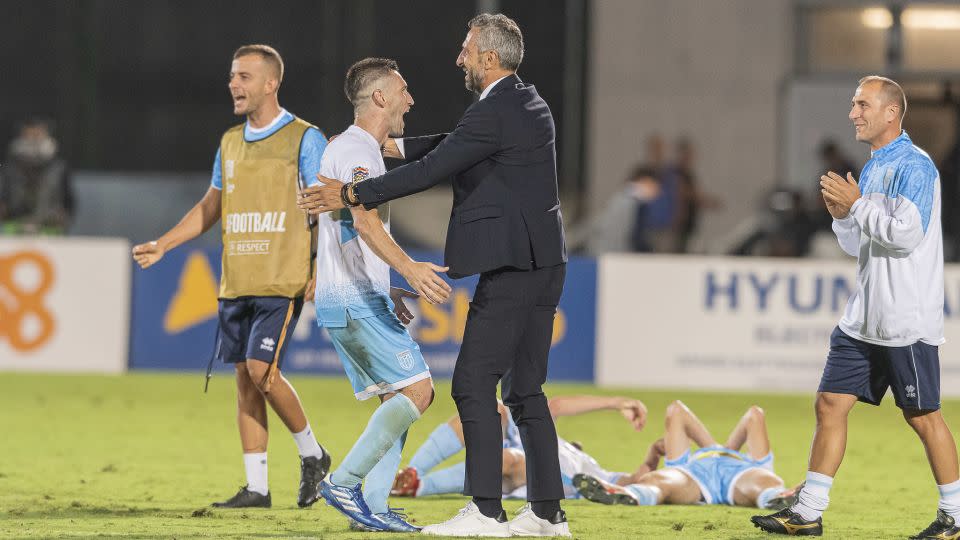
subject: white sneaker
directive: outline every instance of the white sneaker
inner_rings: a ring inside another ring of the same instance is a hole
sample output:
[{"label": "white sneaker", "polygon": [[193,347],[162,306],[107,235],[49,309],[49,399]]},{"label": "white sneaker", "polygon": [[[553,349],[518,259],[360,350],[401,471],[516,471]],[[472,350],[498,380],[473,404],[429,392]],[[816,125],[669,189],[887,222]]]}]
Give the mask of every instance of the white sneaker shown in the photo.
[{"label": "white sneaker", "polygon": [[565,514],[562,510],[551,520],[542,519],[533,512],[529,503],[527,503],[515,518],[507,523],[511,536],[546,537],[572,537]]},{"label": "white sneaker", "polygon": [[457,515],[445,522],[424,527],[421,532],[422,534],[440,536],[458,536],[511,537],[510,527],[503,517],[504,521],[484,516],[471,500]]}]

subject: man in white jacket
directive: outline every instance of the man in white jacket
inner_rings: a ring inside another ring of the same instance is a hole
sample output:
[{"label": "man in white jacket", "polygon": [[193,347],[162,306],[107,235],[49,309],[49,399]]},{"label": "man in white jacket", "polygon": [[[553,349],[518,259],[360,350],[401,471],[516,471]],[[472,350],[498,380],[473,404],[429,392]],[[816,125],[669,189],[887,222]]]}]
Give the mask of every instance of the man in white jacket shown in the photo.
[{"label": "man in white jacket", "polygon": [[913,538],[960,538],[960,475],[955,441],[940,412],[940,377],[938,346],[943,343],[944,286],[941,223],[941,193],[939,173],[927,153],[915,146],[901,126],[907,105],[903,90],[894,80],[871,75],[859,81],[849,116],[855,127],[857,139],[871,146],[871,157],[861,173],[859,185],[850,171],[843,177],[832,171],[821,177],[821,189],[826,208],[833,217],[833,229],[844,252],[858,257],[857,285],[831,338],[830,349],[816,399],[816,426],[805,484],[795,505],[773,515],[752,517],[753,523],[765,531],[791,535],[822,535],[821,515],[829,503],[829,491],[842,460],[846,443],[848,413],[858,400],[878,406],[888,387],[905,419],[921,439],[941,495],[936,520]]}]

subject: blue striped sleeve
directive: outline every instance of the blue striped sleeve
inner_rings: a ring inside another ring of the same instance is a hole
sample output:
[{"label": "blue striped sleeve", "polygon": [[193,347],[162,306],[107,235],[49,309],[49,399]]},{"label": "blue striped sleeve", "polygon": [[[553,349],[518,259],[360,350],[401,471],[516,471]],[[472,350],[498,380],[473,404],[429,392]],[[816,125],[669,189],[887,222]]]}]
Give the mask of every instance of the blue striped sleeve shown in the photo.
[{"label": "blue striped sleeve", "polygon": [[212,174],[211,187],[218,190],[222,190],[222,176],[221,157],[220,148],[218,147],[215,158]]},{"label": "blue striped sleeve", "polygon": [[898,194],[911,202],[918,210],[921,217],[922,229],[926,233],[932,214],[938,173],[933,163],[928,160],[914,161],[906,163],[899,168],[897,181],[899,185]]},{"label": "blue striped sleeve", "polygon": [[302,181],[304,185],[309,186],[317,185],[319,182],[316,176],[320,171],[322,157],[327,145],[327,140],[323,134],[315,127],[310,127],[304,134],[301,142],[299,167]]}]

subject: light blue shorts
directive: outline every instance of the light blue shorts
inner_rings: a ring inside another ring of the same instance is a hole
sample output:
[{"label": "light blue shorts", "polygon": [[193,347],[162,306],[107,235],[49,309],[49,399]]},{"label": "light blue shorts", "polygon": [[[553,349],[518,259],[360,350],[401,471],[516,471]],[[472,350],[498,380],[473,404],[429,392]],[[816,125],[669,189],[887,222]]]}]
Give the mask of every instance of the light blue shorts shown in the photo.
[{"label": "light blue shorts", "polygon": [[773,457],[772,453],[757,461],[747,455],[721,446],[716,445],[699,449],[692,454],[688,452],[676,460],[666,460],[664,466],[677,468],[686,474],[699,485],[705,504],[720,504],[733,505],[734,486],[744,473],[755,468],[764,468],[773,471]]},{"label": "light blue shorts", "polygon": [[348,318],[346,326],[342,328],[327,327],[327,330],[358,400],[364,400],[376,395],[392,393],[431,376],[419,347],[393,312],[359,319]]}]

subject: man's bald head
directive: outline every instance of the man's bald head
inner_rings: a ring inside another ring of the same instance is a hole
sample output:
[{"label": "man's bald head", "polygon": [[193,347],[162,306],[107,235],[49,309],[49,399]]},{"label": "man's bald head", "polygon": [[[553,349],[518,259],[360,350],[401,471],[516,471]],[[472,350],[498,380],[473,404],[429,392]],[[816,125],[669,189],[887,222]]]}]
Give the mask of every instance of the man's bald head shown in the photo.
[{"label": "man's bald head", "polygon": [[879,85],[883,106],[894,105],[898,108],[899,114],[899,118],[902,122],[907,109],[907,101],[902,87],[896,82],[886,77],[874,75],[870,75],[859,80],[858,86],[863,86],[867,84],[875,84]]}]

